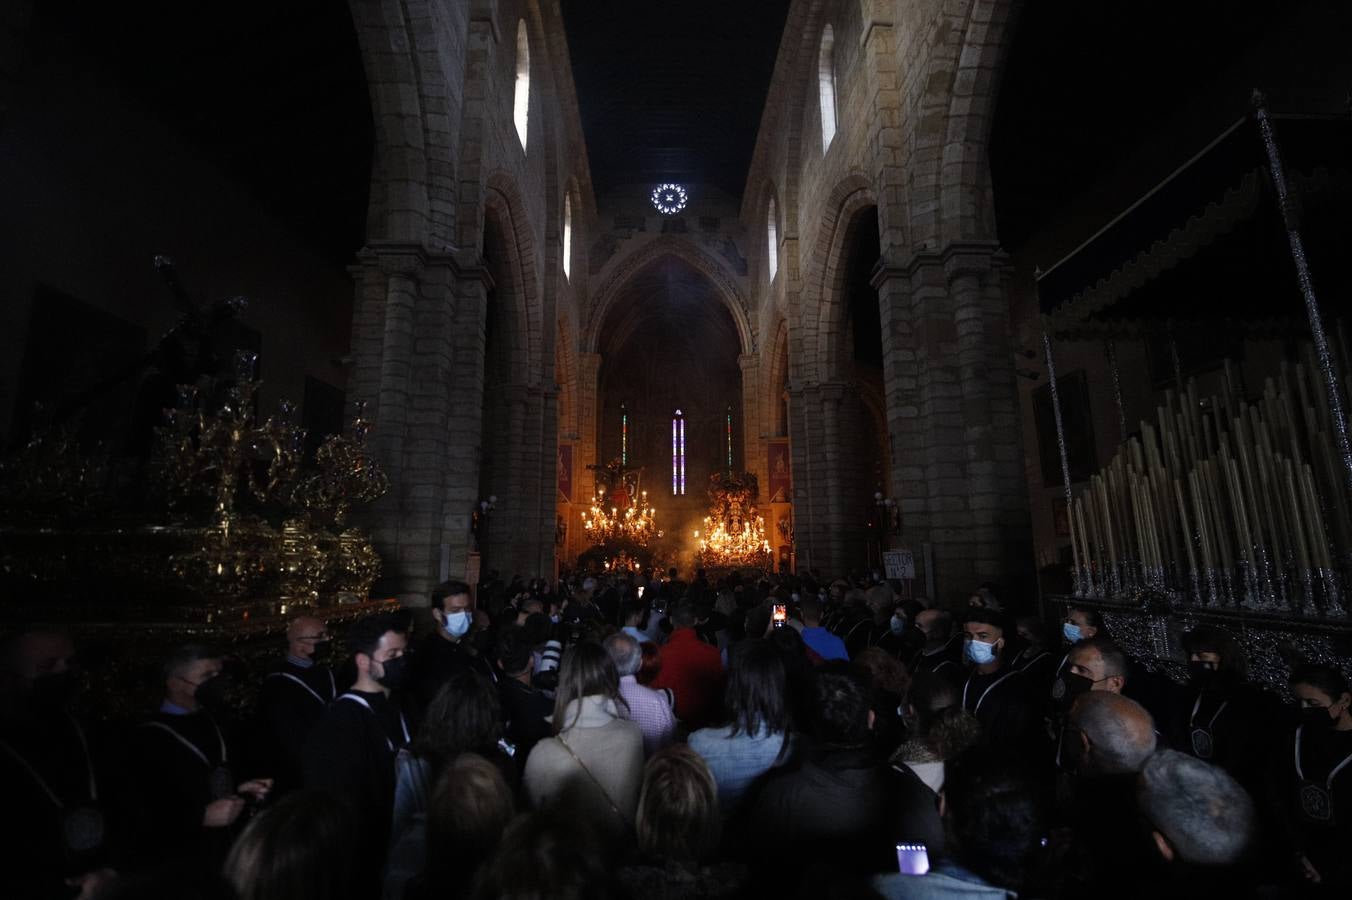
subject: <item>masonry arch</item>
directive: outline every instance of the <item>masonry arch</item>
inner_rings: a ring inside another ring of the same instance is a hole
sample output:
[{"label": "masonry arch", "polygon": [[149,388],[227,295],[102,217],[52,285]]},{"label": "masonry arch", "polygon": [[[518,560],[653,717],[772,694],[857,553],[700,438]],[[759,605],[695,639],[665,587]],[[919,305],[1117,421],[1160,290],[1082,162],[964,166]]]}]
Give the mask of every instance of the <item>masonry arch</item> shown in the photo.
[{"label": "masonry arch", "polygon": [[806,287],[799,319],[805,332],[803,366],[823,379],[842,376],[841,331],[847,315],[842,293],[843,264],[851,227],[857,224],[858,215],[868,210],[877,218],[877,201],[870,182],[861,174],[852,174],[840,182],[832,191],[819,227],[804,282]]},{"label": "masonry arch", "polygon": [[757,346],[749,315],[748,300],[733,278],[712,256],[688,240],[664,234],[616,263],[594,293],[587,326],[582,343],[581,352],[600,352],[602,327],[612,307],[625,291],[629,282],[647,270],[669,259],[677,260],[703,275],[711,284],[736,326],[741,352],[746,353],[754,352]]}]

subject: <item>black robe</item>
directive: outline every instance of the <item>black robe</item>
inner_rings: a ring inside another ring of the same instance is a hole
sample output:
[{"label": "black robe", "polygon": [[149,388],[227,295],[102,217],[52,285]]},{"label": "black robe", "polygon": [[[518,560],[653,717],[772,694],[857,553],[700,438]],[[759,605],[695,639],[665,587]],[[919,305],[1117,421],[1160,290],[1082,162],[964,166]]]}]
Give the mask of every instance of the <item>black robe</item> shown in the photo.
[{"label": "black robe", "polygon": [[[96,736],[63,711],[10,722],[0,726],[0,784],[4,785],[5,815],[10,824],[7,838],[0,842],[0,896],[43,898],[72,896],[63,879],[117,862],[111,855],[114,834],[121,830],[110,794],[111,780],[99,757]],[[104,839],[98,846],[80,850],[68,848],[62,832],[68,816],[92,809],[103,817]]]},{"label": "black robe", "polygon": [[353,690],[342,695],[330,705],[311,733],[304,749],[303,780],[305,787],[327,790],[346,799],[357,816],[364,853],[361,867],[369,889],[376,890],[389,843],[395,788],[395,758],[397,751],[407,743],[402,715],[395,701],[380,692],[371,693]]},{"label": "black robe", "polygon": [[264,775],[275,779],[274,791],[279,793],[299,786],[302,778],[304,748],[309,735],[336,696],[334,677],[328,668],[320,665],[301,667],[285,659],[280,665],[264,677],[258,694],[258,723],[261,765]]},{"label": "black robe", "polygon": [[970,670],[962,688],[962,706],[979,720],[988,744],[1014,762],[1032,761],[1036,756],[1038,749],[1036,745],[1041,716],[1030,703],[1027,685],[1022,674],[1005,665],[992,673],[984,674],[974,669]]},{"label": "black robe", "polygon": [[140,856],[142,861],[152,865],[171,858],[213,871],[221,865],[232,838],[232,828],[208,828],[203,825],[204,810],[211,802],[233,794],[237,782],[233,768],[235,757],[226,738],[226,729],[205,711],[181,715],[159,712],[133,730],[130,740],[129,759],[140,823]]}]

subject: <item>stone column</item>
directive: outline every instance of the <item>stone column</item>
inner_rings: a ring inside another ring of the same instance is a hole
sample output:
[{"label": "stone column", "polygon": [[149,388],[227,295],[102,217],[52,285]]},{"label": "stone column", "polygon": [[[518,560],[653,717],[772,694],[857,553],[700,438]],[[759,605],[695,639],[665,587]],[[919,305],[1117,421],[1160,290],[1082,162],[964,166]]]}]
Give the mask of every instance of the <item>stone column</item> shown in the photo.
[{"label": "stone column", "polygon": [[903,532],[900,543],[915,552],[919,566],[923,542],[933,546],[938,599],[957,599],[979,581],[1018,582],[1027,564],[1019,547],[1028,533],[1026,492],[1013,479],[1023,461],[1002,270],[1003,258],[993,242],[970,242],[918,253],[896,266],[880,264],[873,281],[879,292],[884,340],[884,372],[893,459],[891,493],[901,503]]},{"label": "stone column", "polygon": [[742,395],[740,431],[742,439],[742,458],[734,461],[742,470],[756,474],[761,492],[760,503],[767,502],[768,473],[766,469],[764,446],[762,440],[765,429],[762,423],[765,413],[761,406],[760,357],[756,354],[741,354],[738,359],[742,375]]}]

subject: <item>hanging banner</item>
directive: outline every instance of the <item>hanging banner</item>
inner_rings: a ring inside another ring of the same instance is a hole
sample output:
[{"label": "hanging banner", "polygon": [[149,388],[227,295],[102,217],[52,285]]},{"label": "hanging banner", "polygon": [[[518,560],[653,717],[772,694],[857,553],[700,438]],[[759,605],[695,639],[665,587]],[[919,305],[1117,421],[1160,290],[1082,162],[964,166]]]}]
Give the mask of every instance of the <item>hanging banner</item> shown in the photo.
[{"label": "hanging banner", "polygon": [[768,484],[769,502],[778,503],[791,502],[791,473],[788,441],[772,441],[767,443],[769,480]]},{"label": "hanging banner", "polygon": [[558,448],[557,473],[558,489],[565,502],[572,502],[573,484],[573,444],[561,444]]}]

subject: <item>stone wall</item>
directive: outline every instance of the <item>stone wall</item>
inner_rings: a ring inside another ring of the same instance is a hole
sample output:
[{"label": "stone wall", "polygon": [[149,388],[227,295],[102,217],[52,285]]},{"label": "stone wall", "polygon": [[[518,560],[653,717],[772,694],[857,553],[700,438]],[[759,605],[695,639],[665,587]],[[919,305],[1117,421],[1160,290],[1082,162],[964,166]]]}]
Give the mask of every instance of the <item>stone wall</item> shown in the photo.
[{"label": "stone wall", "polygon": [[[880,303],[891,481],[887,493],[901,503],[903,528],[896,545],[933,551],[935,585],[941,597],[952,599],[982,580],[1021,583],[1030,568],[1027,501],[1003,272],[1007,264],[995,241],[985,148],[993,99],[993,79],[1008,28],[1010,3],[801,2],[791,8],[745,194],[743,217],[749,231],[764,229],[768,198],[774,195],[780,216],[780,269],[772,283],[766,279],[765,251],[752,241],[754,299],[764,321],[785,323],[799,564],[832,573],[864,563],[860,547],[841,540],[851,523],[837,496],[849,462],[840,404],[854,386],[838,352],[844,316],[840,279],[848,226],[857,215],[877,215],[882,249],[873,281]],[[833,37],[837,129],[829,147],[821,147],[821,38],[829,24]],[[776,363],[767,353],[760,365],[768,373]]]}]

